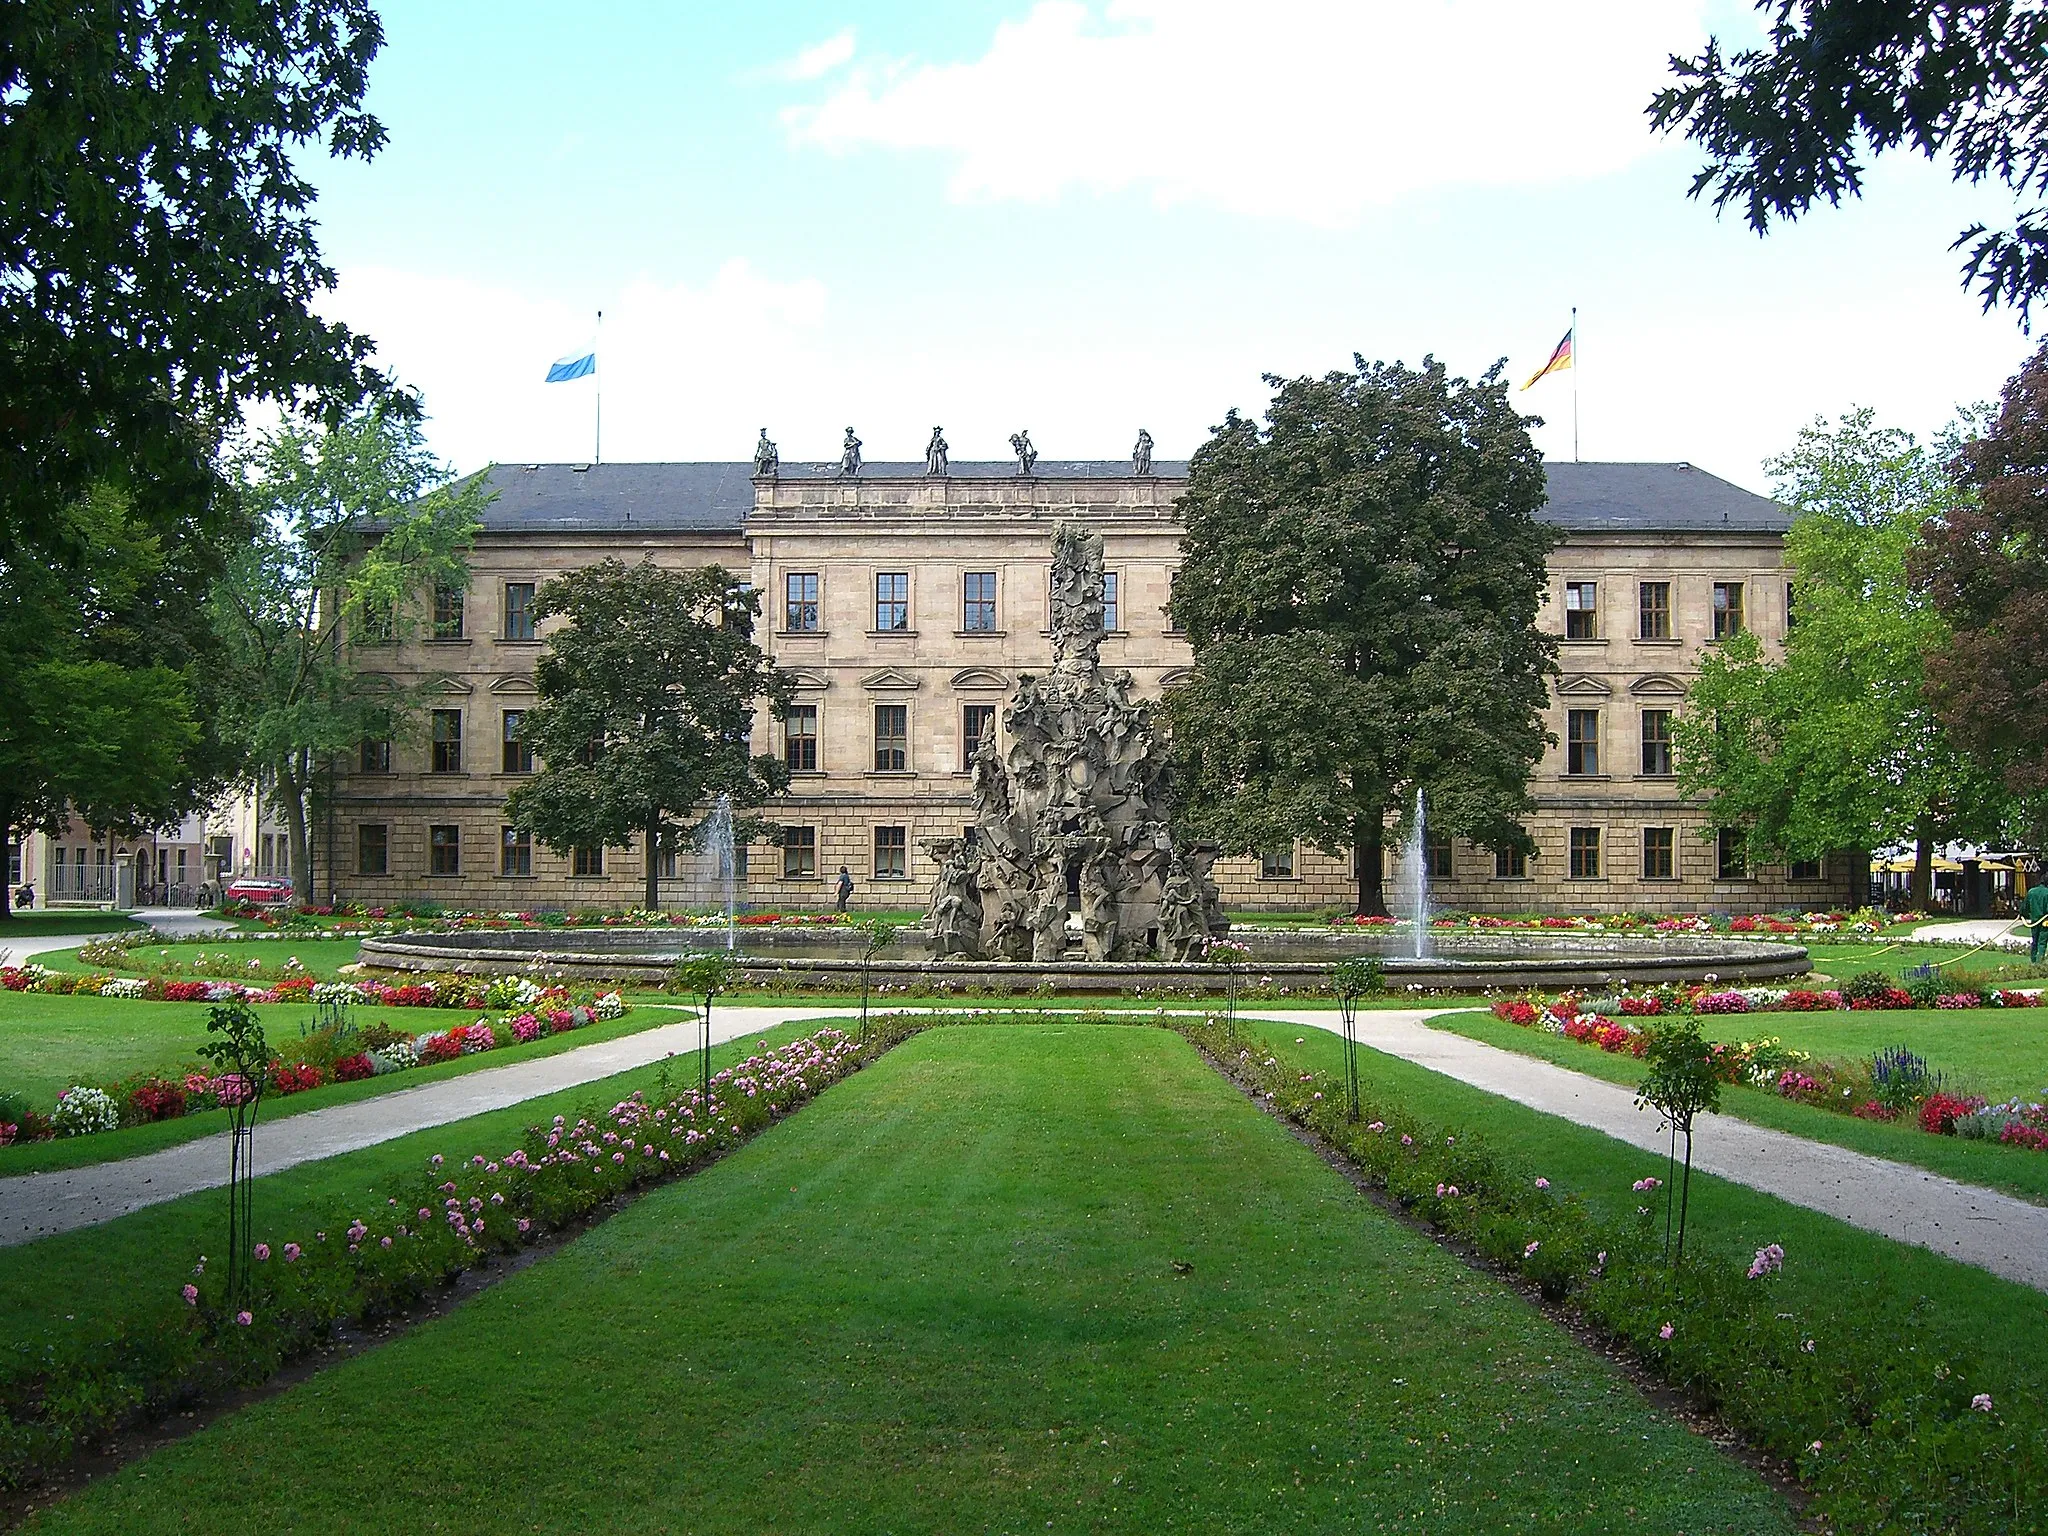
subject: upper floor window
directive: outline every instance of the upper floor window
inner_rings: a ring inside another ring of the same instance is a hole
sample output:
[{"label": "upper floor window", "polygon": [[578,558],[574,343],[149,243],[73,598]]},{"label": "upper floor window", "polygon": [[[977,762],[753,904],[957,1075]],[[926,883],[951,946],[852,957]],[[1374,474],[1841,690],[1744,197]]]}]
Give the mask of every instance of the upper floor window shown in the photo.
[{"label": "upper floor window", "polygon": [[437,584],[434,590],[433,603],[432,637],[439,640],[461,639],[464,634],[464,615],[465,593],[460,587]]},{"label": "upper floor window", "polygon": [[359,771],[366,774],[375,773],[389,773],[391,769],[391,742],[389,738],[365,738],[360,744]]},{"label": "upper floor window", "polygon": [[1600,730],[1600,711],[1575,709],[1567,711],[1566,762],[1565,772],[1569,775],[1597,775],[1601,772],[1599,740]]},{"label": "upper floor window", "polygon": [[1103,584],[1104,615],[1103,624],[1105,632],[1119,632],[1122,628],[1119,595],[1119,580],[1117,572],[1104,572]]},{"label": "upper floor window", "polygon": [[818,768],[818,707],[814,705],[792,705],[784,721],[784,760],[786,768],[792,772],[815,772]]},{"label": "upper floor window", "polygon": [[533,772],[534,760],[531,746],[522,739],[523,710],[507,710],[502,712],[502,756],[501,771],[507,774],[529,774]]},{"label": "upper floor window", "polygon": [[1713,638],[1718,641],[1742,633],[1745,628],[1743,583],[1718,583],[1713,584]]},{"label": "upper floor window", "polygon": [[974,754],[982,740],[994,730],[998,706],[991,704],[967,704],[962,707],[962,745],[961,768],[965,770],[971,767]]},{"label": "upper floor window", "polygon": [[1590,640],[1598,637],[1597,612],[1597,582],[1567,582],[1564,589],[1565,639]]},{"label": "upper floor window", "polygon": [[971,632],[991,632],[997,629],[996,573],[992,572],[967,572],[963,578],[963,600],[962,629]]},{"label": "upper floor window", "polygon": [[783,628],[787,632],[817,632],[820,628],[820,576],[816,573],[791,572],[785,574],[785,608]]},{"label": "upper floor window", "polygon": [[389,643],[395,639],[396,631],[395,616],[391,604],[369,597],[362,602],[355,625],[355,638],[358,643],[367,644]]},{"label": "upper floor window", "polygon": [[1641,716],[1641,773],[1646,776],[1671,776],[1673,771],[1671,724],[1671,711],[1664,709],[1645,709]]},{"label": "upper floor window", "polygon": [[909,624],[908,573],[878,573],[875,578],[875,603],[874,628],[877,632],[908,630]]},{"label": "upper floor window", "polygon": [[901,772],[907,770],[907,705],[886,704],[875,706],[875,742],[874,767],[877,772]]},{"label": "upper floor window", "polygon": [[1639,583],[1639,638],[1645,640],[1667,640],[1672,638],[1671,605],[1671,584],[1667,581],[1647,581]]},{"label": "upper floor window", "polygon": [[533,582],[521,583],[507,583],[504,588],[504,621],[503,638],[516,641],[528,641],[537,638],[536,620],[534,612],[535,588]]},{"label": "upper floor window", "polygon": [[1785,587],[1785,625],[1788,636],[1796,626],[1797,621],[1796,602],[1796,585],[1788,580]]},{"label": "upper floor window", "polygon": [[437,709],[432,711],[431,730],[431,771],[435,773],[458,773],[462,771],[462,712],[458,709]]}]

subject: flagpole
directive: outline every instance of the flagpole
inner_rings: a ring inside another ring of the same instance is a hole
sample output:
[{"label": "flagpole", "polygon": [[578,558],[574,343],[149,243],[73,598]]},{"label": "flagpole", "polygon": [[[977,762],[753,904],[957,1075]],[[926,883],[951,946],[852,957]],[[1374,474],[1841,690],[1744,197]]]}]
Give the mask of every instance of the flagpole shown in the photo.
[{"label": "flagpole", "polygon": [[1579,439],[1579,401],[1580,345],[1577,338],[1576,327],[1577,307],[1572,306],[1571,319],[1573,391],[1574,439],[1574,464],[1580,462]]},{"label": "flagpole", "polygon": [[594,340],[593,370],[595,402],[594,445],[593,464],[601,464],[601,418],[602,412],[601,397],[601,364],[596,360],[595,353],[601,341],[602,310],[597,311],[597,330]]}]

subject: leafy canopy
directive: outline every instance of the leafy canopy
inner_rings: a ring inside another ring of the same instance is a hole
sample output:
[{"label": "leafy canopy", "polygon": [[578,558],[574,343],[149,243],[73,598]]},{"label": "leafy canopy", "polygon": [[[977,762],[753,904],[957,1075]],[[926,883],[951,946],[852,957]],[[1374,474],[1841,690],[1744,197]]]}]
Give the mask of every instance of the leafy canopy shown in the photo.
[{"label": "leafy canopy", "polygon": [[[791,686],[753,639],[760,596],[719,565],[684,571],[612,559],[548,582],[536,596],[536,616],[568,620],[549,634],[533,675],[540,700],[524,714],[520,733],[541,757],[539,772],[507,797],[506,815],[560,854],[577,847],[622,847],[641,835],[646,855],[646,906],[658,907],[657,853],[671,822],[694,844],[716,796],[729,795],[736,810],[760,805],[787,785],[787,772],[779,757],[751,754],[750,741],[756,705],[766,699],[779,713],[787,704]],[[736,836],[758,830],[759,823],[741,823]]]},{"label": "leafy canopy", "polygon": [[[1766,45],[1726,55],[1714,38],[1698,56],[1671,61],[1680,83],[1658,92],[1648,110],[1657,129],[1682,128],[1709,156],[1690,188],[1694,197],[1711,190],[1716,208],[1740,204],[1752,229],[1763,234],[1773,218],[1796,219],[1822,199],[1832,205],[1862,193],[1865,158],[1905,145],[1931,158],[1947,157],[1959,182],[1996,182],[2020,195],[2048,192],[2048,12],[2032,0],[1756,0],[1756,9],[1771,16]],[[2017,309],[2023,322],[2048,283],[2048,208],[2020,213],[2010,229],[1965,228],[1950,248],[1969,247],[1964,284],[1975,283],[1987,310],[2000,301]]]},{"label": "leafy canopy", "polygon": [[1785,549],[1793,571],[1793,624],[1780,658],[1768,655],[1753,633],[1732,638],[1705,657],[1673,729],[1681,784],[1688,794],[1710,794],[1716,823],[1742,829],[1751,859],[1819,858],[1835,850],[1996,836],[2007,799],[1947,731],[1926,699],[1922,655],[1947,641],[1948,625],[1908,576],[1924,523],[1953,515],[1963,501],[1939,459],[1907,432],[1877,426],[1873,411],[1858,407],[1831,426],[1823,419],[1802,430],[1792,450],[1766,463],[1779,499],[1795,510]]},{"label": "leafy canopy", "polygon": [[1170,611],[1195,648],[1195,677],[1167,696],[1186,822],[1232,851],[1252,852],[1305,838],[1326,851],[1356,853],[1361,911],[1384,911],[1379,862],[1388,817],[1407,814],[1417,786],[1428,794],[1430,824],[1493,847],[1526,847],[1527,779],[1548,743],[1543,720],[1556,647],[1534,627],[1555,535],[1534,519],[1546,496],[1543,462],[1509,401],[1498,363],[1476,382],[1452,377],[1432,358],[1416,368],[1355,358],[1354,371],[1268,382],[1276,388],[1264,428],[1233,413],[1194,457],[1180,507],[1187,531]]}]

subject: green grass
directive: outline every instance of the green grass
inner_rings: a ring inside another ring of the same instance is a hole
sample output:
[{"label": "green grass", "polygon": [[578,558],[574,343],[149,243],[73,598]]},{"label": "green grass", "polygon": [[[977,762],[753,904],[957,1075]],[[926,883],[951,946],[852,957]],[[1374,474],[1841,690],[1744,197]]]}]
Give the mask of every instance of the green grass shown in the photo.
[{"label": "green grass", "polygon": [[248,961],[259,961],[265,973],[274,975],[290,958],[297,958],[306,972],[322,980],[336,980],[339,967],[357,961],[361,942],[355,939],[295,938],[271,940],[198,940],[135,945],[130,952],[131,963],[124,966],[92,965],[81,958],[78,949],[50,952],[36,957],[38,962],[52,969],[148,976],[151,965],[161,961],[183,961],[188,967],[195,955],[231,957],[237,968],[232,976],[210,970],[202,975],[189,969],[173,973],[173,979],[247,979],[257,985],[262,977],[248,968]]},{"label": "green grass", "polygon": [[410,1335],[129,1468],[29,1522],[47,1532],[215,1530],[720,1531],[1364,1530],[1789,1531],[1787,1511],[1756,1477],[1644,1403],[1617,1374],[1505,1289],[1378,1212],[1163,1031],[1057,1026],[938,1030],[913,1040],[721,1165],[650,1196],[560,1254]]},{"label": "green grass", "polygon": [[[1965,1182],[1998,1189],[2021,1198],[2048,1205],[2048,1156],[2002,1145],[1927,1134],[1911,1123],[1867,1121],[1781,1098],[1776,1094],[1740,1085],[1724,1085],[1721,1112],[1758,1124],[1922,1168]],[[1532,1028],[1514,1025],[1482,1011],[1433,1017],[1432,1026],[1629,1087],[1639,1084],[1646,1073],[1642,1062]],[[1749,1038],[1777,1033],[1777,1020],[1812,1016],[1773,1014],[1754,1020]],[[1924,1038],[1916,1033],[1902,1037],[1917,1051],[1924,1051]],[[1901,1043],[1897,1036],[1873,1037],[1873,1047]],[[1946,1024],[1958,1014],[1909,1015],[1935,1018]],[[1867,1016],[1894,1019],[1910,1017],[1901,1013]],[[1998,1015],[1998,1023],[2027,1015]],[[1815,1054],[1850,1055],[1855,1051],[1828,1051]],[[1781,1038],[1806,1050],[1788,1033]]]},{"label": "green grass", "polygon": [[[170,1071],[195,1057],[197,1044],[205,1042],[206,1005],[0,993],[0,1088],[20,1088],[22,1080],[40,1081],[45,1091],[28,1095],[46,1108],[60,1087],[113,1081],[142,1070]],[[531,1042],[350,1083],[331,1083],[307,1093],[266,1099],[261,1114],[266,1122],[477,1071],[558,1053],[677,1021],[685,1016],[671,1008],[637,1006],[620,1018]],[[130,1158],[226,1130],[227,1113],[217,1110],[105,1133],[0,1148],[0,1178]],[[122,1069],[98,1073],[52,1070],[38,1063],[38,1053],[53,1043],[69,1053],[65,1060],[114,1063],[131,1058],[123,1042],[139,1030],[155,1043],[159,1053]],[[279,1004],[259,1007],[259,1018],[273,1047],[288,1056],[300,1021],[311,1017],[308,1006]],[[454,1010],[399,1009],[382,1016],[385,1022],[419,1033],[468,1021],[470,1015]],[[16,1004],[32,1004],[49,1011],[16,1011]],[[371,1010],[361,1010],[361,1023],[380,1017]],[[9,1068],[22,1068],[20,1077],[9,1076]]]},{"label": "green grass", "polygon": [[50,911],[38,909],[26,913],[13,913],[6,922],[0,922],[0,953],[4,953],[14,940],[60,935],[112,932],[139,928],[143,926],[124,914],[85,909]]}]

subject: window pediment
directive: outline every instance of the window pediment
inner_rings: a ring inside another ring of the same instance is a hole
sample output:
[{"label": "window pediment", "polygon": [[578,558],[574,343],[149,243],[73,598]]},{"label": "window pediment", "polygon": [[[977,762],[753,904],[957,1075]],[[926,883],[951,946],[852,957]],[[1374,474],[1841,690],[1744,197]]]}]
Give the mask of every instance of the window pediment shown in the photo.
[{"label": "window pediment", "polygon": [[917,689],[922,685],[917,677],[894,667],[886,667],[862,677],[860,681],[862,688],[872,691],[905,691]]},{"label": "window pediment", "polygon": [[832,685],[828,674],[808,668],[783,668],[784,675],[790,679],[794,687],[799,690],[824,690]]},{"label": "window pediment", "polygon": [[1194,680],[1196,674],[1193,668],[1183,667],[1168,671],[1160,679],[1160,687],[1168,689],[1184,686]]},{"label": "window pediment", "polygon": [[458,678],[451,678],[442,679],[438,691],[445,696],[466,696],[475,693],[474,685]]},{"label": "window pediment", "polygon": [[1676,700],[1683,697],[1686,691],[1685,683],[1667,674],[1651,673],[1636,679],[1630,686],[1630,694],[1639,697]]},{"label": "window pediment", "polygon": [[521,674],[511,674],[498,679],[491,684],[489,691],[495,695],[534,695],[537,691],[531,677]]},{"label": "window pediment", "polygon": [[974,667],[954,673],[950,681],[953,688],[961,690],[1008,690],[1010,680],[1001,672],[987,668]]},{"label": "window pediment", "polygon": [[1602,698],[1612,695],[1613,688],[1601,678],[1588,674],[1577,674],[1564,677],[1557,686],[1559,696],[1570,698]]}]

